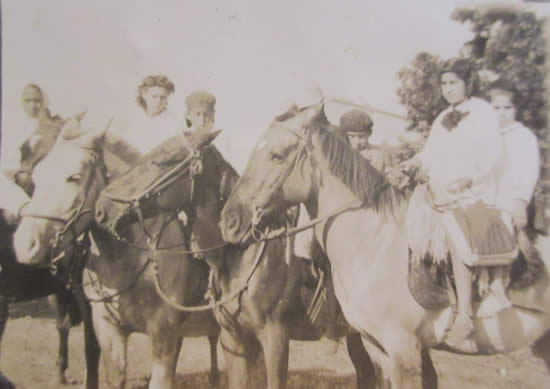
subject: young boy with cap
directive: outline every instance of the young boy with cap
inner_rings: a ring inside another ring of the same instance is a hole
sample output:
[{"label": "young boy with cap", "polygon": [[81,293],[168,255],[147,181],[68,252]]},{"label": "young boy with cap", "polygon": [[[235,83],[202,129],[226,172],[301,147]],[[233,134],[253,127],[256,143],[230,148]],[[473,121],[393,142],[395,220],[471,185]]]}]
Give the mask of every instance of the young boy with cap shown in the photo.
[{"label": "young boy with cap", "polygon": [[191,131],[211,131],[213,127],[215,119],[215,111],[216,97],[212,94],[203,90],[199,90],[191,93],[186,99],[187,111],[185,115],[186,123],[187,127],[191,129]]},{"label": "young boy with cap", "polygon": [[357,151],[375,167],[379,172],[384,173],[387,167],[390,165],[388,153],[379,147],[369,143],[369,139],[373,132],[373,121],[369,114],[363,111],[357,109],[353,109],[341,115],[339,131],[344,134],[353,149]]}]

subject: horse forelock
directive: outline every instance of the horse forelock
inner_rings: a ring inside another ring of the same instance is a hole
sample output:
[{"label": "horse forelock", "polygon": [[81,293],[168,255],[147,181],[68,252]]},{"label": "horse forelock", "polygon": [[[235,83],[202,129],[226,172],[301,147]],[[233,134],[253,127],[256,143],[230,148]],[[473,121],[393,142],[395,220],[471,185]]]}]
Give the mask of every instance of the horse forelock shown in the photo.
[{"label": "horse forelock", "polygon": [[393,211],[396,200],[396,194],[391,186],[380,172],[379,172],[364,158],[359,153],[355,151],[343,140],[325,128],[320,128],[317,132],[321,149],[321,153],[327,162],[330,173],[341,180],[343,184],[347,187],[362,201],[364,206],[373,208],[376,210],[383,210],[387,209]]}]

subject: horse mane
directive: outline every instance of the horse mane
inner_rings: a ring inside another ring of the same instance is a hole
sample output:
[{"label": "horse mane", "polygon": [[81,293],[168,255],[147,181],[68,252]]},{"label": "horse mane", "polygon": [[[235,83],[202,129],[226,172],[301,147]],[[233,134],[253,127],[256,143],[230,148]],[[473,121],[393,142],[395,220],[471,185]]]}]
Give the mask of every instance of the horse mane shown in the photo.
[{"label": "horse mane", "polygon": [[137,150],[130,145],[123,139],[115,135],[107,134],[103,146],[104,150],[112,154],[117,156],[123,162],[129,165],[133,165],[139,158],[140,160],[141,154]]},{"label": "horse mane", "polygon": [[213,145],[209,145],[204,151],[211,154],[214,159],[215,169],[221,172],[221,180],[219,186],[219,193],[221,201],[221,205],[223,206],[229,197],[232,191],[240,177],[236,170],[233,167],[223,156],[219,150]]},{"label": "horse mane", "polygon": [[393,210],[396,194],[393,190],[393,188],[380,172],[375,168],[359,153],[351,148],[349,144],[341,137],[325,129],[318,132],[320,141],[322,154],[328,163],[330,173],[338,178],[362,201],[364,206],[373,208],[378,211],[386,209]]}]

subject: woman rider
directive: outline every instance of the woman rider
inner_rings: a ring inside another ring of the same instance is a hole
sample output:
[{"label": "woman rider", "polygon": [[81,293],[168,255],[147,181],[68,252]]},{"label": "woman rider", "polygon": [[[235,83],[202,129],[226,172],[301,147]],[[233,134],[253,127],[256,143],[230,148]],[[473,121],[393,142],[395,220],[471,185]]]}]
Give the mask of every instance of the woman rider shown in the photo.
[{"label": "woman rider", "polygon": [[498,183],[498,166],[503,154],[503,144],[496,113],[488,102],[473,96],[477,93],[478,83],[477,74],[471,61],[464,58],[457,58],[446,61],[440,74],[440,92],[449,106],[440,113],[434,122],[423,150],[417,156],[401,165],[401,170],[416,171],[428,181],[432,206],[442,212],[442,219],[449,248],[457,292],[457,315],[447,338],[447,344],[452,345],[462,344],[467,347],[466,340],[473,330],[472,285],[472,249],[466,241],[452,212],[457,209],[480,203],[485,207],[495,207]]}]

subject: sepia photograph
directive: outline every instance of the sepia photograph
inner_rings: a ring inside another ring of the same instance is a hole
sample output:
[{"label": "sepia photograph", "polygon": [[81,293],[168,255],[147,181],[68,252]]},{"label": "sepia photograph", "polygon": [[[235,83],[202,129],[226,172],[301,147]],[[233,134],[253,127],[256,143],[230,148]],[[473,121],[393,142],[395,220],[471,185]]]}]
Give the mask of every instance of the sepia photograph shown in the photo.
[{"label": "sepia photograph", "polygon": [[541,388],[550,386],[550,51],[550,0],[291,1],[69,0],[0,0],[0,389],[127,389],[332,389]]}]

